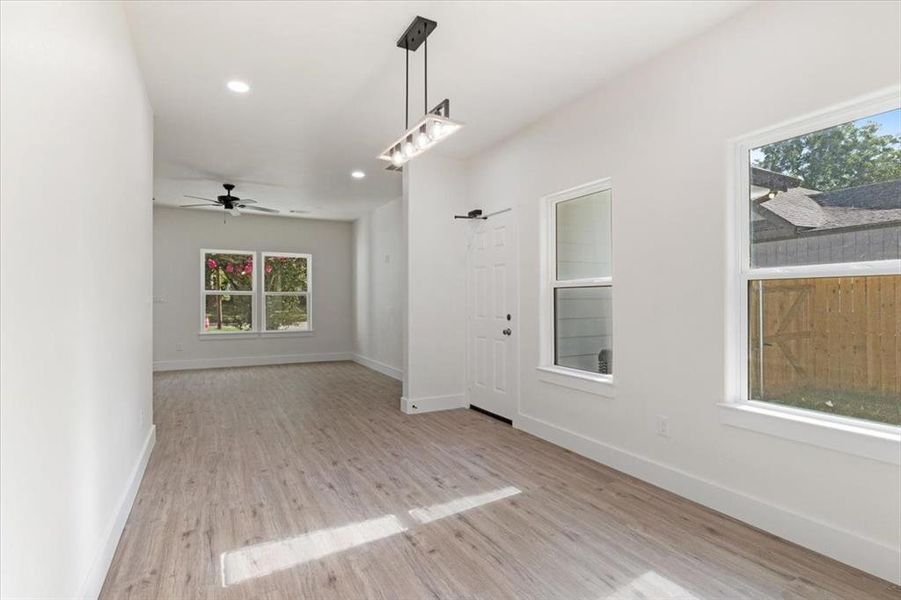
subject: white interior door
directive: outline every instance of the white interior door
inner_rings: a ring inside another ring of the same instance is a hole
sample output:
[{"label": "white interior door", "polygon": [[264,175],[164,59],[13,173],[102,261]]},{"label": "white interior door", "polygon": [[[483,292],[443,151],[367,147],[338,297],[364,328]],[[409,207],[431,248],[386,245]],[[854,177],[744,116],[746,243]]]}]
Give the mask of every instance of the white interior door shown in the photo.
[{"label": "white interior door", "polygon": [[513,226],[513,212],[509,211],[491,217],[487,220],[476,222],[469,252],[469,290],[470,294],[468,328],[468,382],[469,404],[511,420],[516,412],[518,326],[515,311],[517,304],[515,245]]}]

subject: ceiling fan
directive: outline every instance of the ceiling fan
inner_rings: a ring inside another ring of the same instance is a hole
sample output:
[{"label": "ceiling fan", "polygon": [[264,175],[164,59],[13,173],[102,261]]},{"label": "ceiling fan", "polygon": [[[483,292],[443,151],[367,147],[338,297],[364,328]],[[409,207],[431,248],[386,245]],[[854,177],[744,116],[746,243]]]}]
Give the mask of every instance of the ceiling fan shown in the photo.
[{"label": "ceiling fan", "polygon": [[235,188],[234,184],[226,183],[222,186],[226,190],[226,194],[217,196],[215,200],[191,195],[186,195],[183,197],[206,201],[203,203],[181,205],[182,208],[195,207],[222,207],[230,214],[234,216],[240,216],[241,213],[239,209],[256,211],[265,213],[278,214],[279,210],[258,206],[249,206],[257,203],[255,200],[247,199],[242,199],[230,193]]}]

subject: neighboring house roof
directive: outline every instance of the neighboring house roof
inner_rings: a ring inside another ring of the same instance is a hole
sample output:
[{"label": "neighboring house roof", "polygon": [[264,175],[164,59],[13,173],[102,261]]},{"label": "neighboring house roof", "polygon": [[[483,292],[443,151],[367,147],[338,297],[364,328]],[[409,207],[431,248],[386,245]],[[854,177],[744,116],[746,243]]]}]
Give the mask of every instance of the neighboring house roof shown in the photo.
[{"label": "neighboring house roof", "polygon": [[817,202],[823,206],[857,208],[880,209],[901,209],[901,180],[888,181],[838,190],[830,192],[823,192],[817,198]]},{"label": "neighboring house roof", "polygon": [[828,192],[823,192],[801,187],[794,187],[782,192],[777,192],[774,198],[760,203],[760,214],[765,217],[768,212],[791,225],[809,231],[829,230],[850,227],[885,224],[901,224],[901,179]]},{"label": "neighboring house roof", "polygon": [[763,202],[761,206],[781,217],[796,227],[816,228],[825,224],[827,219],[822,206],[810,197],[819,194],[819,191],[796,187],[784,192],[780,192],[771,200]]},{"label": "neighboring house roof", "polygon": [[785,191],[798,186],[802,183],[801,179],[752,165],[750,181],[751,185],[777,190]]}]

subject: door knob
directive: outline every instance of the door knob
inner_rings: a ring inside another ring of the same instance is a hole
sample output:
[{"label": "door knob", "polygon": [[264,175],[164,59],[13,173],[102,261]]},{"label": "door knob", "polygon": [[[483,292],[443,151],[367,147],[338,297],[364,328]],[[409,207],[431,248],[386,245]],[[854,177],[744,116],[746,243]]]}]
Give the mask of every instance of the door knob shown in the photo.
[{"label": "door knob", "polygon": [[508,336],[509,336],[512,334],[512,330],[509,328],[507,328],[502,331],[503,335]]}]

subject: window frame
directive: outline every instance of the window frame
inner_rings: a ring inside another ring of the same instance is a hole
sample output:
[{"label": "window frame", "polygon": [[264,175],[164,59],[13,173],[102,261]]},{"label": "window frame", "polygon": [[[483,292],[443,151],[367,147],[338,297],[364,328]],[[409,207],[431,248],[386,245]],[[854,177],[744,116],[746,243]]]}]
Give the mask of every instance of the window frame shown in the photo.
[{"label": "window frame", "polygon": [[[312,255],[308,253],[270,252],[261,252],[260,269],[260,286],[261,294],[260,299],[261,311],[260,332],[267,335],[298,335],[313,331],[313,305],[312,300],[313,282],[312,272],[313,274]],[[267,257],[305,258],[307,262],[306,292],[267,292],[265,288],[265,262]],[[302,330],[267,330],[266,325],[266,296],[306,296],[307,306],[307,328]]]},{"label": "window frame", "polygon": [[254,262],[254,270],[256,270],[256,252],[244,250],[216,249],[200,248],[200,304],[199,335],[206,337],[213,337],[217,338],[239,336],[237,337],[252,335],[257,332],[257,299],[256,295],[257,281],[256,273],[251,273],[251,290],[231,291],[227,295],[242,295],[251,297],[251,329],[247,331],[216,333],[205,331],[206,307],[206,298],[211,295],[225,295],[223,291],[207,290],[205,277],[206,259],[207,254],[230,254],[251,256]]},{"label": "window frame", "polygon": [[837,105],[730,140],[728,144],[727,235],[728,246],[727,259],[725,401],[720,403],[722,423],[895,464],[901,464],[901,427],[888,424],[755,400],[749,397],[749,341],[748,286],[752,280],[888,275],[899,274],[899,261],[894,259],[840,263],[757,268],[751,267],[750,228],[750,151],[759,147],[895,109],[901,107],[901,91],[891,88]]},{"label": "window frame", "polygon": [[[555,290],[562,288],[610,287],[612,303],[614,295],[615,256],[613,240],[613,181],[610,177],[595,180],[542,197],[540,201],[540,221],[542,227],[540,273],[540,346],[538,370],[540,379],[549,383],[603,396],[612,396],[614,389],[614,374],[600,374],[555,364]],[[563,280],[557,280],[556,207],[560,203],[603,191],[609,191],[611,196],[610,254],[611,270],[609,276]],[[615,337],[615,317],[611,322]]]}]

